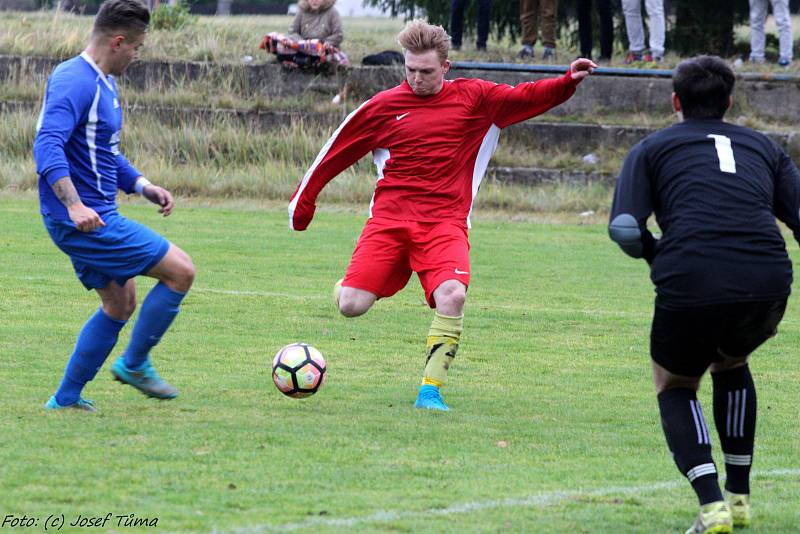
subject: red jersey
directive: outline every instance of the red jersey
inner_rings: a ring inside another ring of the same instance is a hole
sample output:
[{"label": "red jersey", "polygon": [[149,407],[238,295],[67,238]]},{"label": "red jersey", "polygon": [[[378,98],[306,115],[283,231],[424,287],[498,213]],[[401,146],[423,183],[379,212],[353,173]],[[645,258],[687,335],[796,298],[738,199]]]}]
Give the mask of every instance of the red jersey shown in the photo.
[{"label": "red jersey", "polygon": [[296,189],[289,205],[290,227],[295,230],[305,230],[313,217],[317,195],[329,181],[371,151],[377,168],[377,183],[370,207],[370,217],[425,222],[453,220],[469,221],[472,206],[490,159],[496,148],[500,129],[540,114],[560,104],[573,95],[578,82],[567,73],[562,77],[523,83],[514,87],[477,79],[446,80],[438,94],[424,97],[415,95],[407,82],[379,93],[352,112],[337,129],[322,149]]}]

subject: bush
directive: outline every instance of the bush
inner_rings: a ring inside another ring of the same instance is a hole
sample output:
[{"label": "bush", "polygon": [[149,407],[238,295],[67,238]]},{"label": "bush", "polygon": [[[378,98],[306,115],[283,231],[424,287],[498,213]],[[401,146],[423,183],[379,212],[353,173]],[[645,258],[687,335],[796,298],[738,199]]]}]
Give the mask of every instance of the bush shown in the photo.
[{"label": "bush", "polygon": [[188,6],[178,1],[174,6],[165,4],[161,4],[152,12],[151,17],[150,24],[153,29],[160,30],[178,30],[195,22],[196,16],[190,15]]}]

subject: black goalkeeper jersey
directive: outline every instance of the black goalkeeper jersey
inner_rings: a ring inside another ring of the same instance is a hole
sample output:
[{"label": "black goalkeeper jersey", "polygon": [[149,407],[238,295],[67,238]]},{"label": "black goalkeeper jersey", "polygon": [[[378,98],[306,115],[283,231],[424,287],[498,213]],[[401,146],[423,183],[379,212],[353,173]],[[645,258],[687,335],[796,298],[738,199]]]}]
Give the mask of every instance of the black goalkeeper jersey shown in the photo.
[{"label": "black goalkeeper jersey", "polygon": [[[775,218],[781,219],[800,241],[800,172],[784,151],[763,134],[719,120],[687,120],[648,136],[628,153],[617,182],[611,216],[612,221],[620,214],[630,214],[638,222],[643,241],[647,242],[645,257],[651,264],[651,278],[656,287],[656,305],[678,309],[719,303],[770,300],[789,296],[792,279],[792,265]],[[646,221],[653,212],[663,235],[653,246],[651,234],[646,230]]]}]

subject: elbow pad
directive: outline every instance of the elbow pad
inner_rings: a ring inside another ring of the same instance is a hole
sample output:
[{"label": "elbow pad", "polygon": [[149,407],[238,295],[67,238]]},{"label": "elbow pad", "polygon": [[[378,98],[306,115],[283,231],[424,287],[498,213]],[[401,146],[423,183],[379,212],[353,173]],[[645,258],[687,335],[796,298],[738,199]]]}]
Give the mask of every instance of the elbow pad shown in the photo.
[{"label": "elbow pad", "polygon": [[627,213],[623,213],[614,218],[609,225],[609,235],[612,240],[618,244],[625,253],[634,258],[643,258],[644,248],[641,230],[635,218],[631,215]]}]

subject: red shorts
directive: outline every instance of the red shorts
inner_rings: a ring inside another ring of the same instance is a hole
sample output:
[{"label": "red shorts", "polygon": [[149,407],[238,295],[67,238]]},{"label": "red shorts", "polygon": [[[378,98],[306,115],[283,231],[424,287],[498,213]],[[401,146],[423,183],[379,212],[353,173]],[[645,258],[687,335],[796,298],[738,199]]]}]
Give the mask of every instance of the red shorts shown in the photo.
[{"label": "red shorts", "polygon": [[468,287],[470,276],[468,230],[465,222],[444,221],[440,222],[419,222],[372,218],[367,223],[359,239],[344,278],[343,285],[371,292],[380,298],[392,296],[405,287],[413,271],[417,273],[430,307],[435,308],[433,292],[445,280],[458,280]]}]

